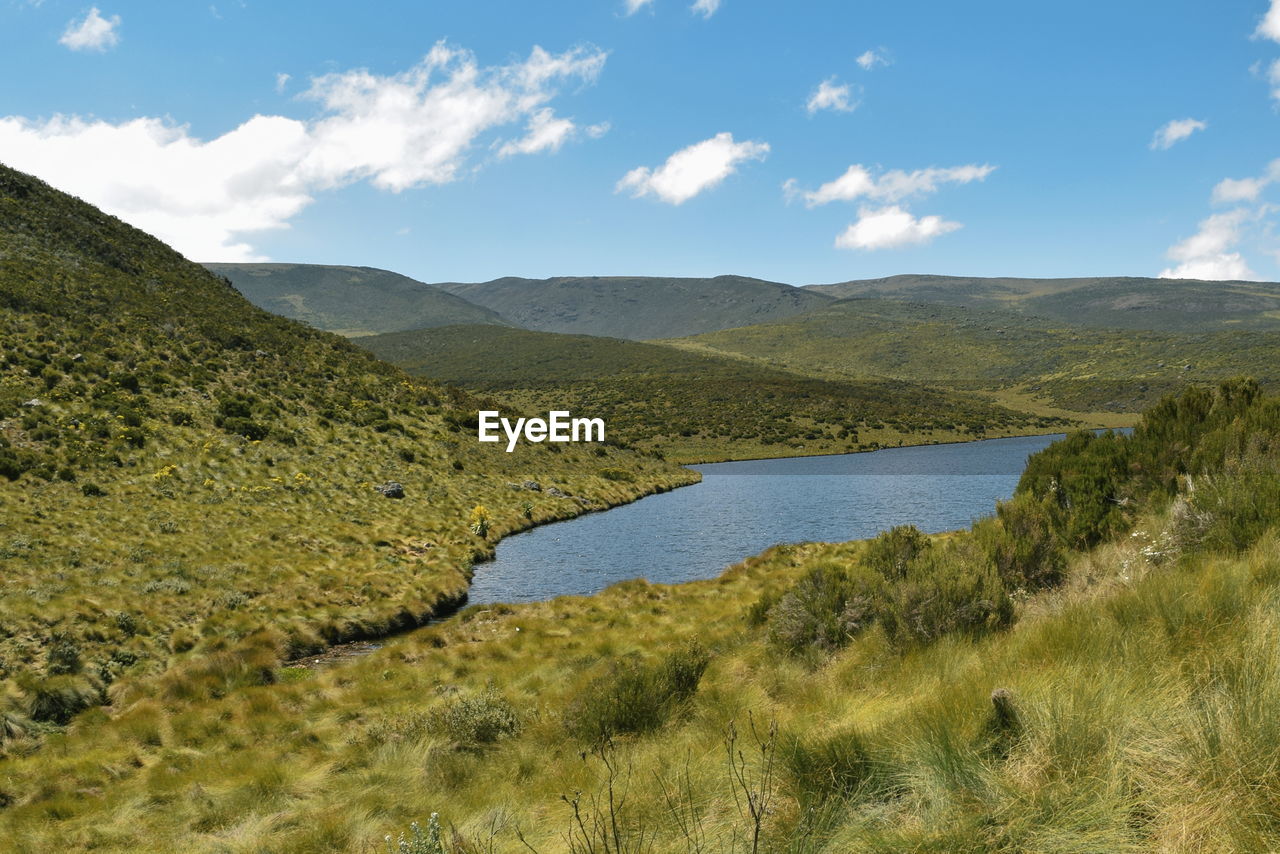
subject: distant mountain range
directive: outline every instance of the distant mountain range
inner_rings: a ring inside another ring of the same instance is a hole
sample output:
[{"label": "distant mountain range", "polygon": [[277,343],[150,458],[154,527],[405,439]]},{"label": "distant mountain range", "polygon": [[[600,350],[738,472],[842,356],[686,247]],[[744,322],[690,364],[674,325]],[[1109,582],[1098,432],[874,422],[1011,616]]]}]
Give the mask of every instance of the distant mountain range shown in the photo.
[{"label": "distant mountain range", "polygon": [[680,338],[793,318],[824,309],[840,300],[885,300],[977,309],[998,309],[1063,326],[1197,333],[1219,330],[1280,330],[1280,284],[1117,277],[1046,279],[906,275],[800,287],[741,276],[702,278],[642,277],[558,277],[542,279],[507,277],[479,283],[426,283],[377,268],[298,264],[207,264],[258,307],[350,337],[461,324],[495,324],[539,331],[641,340]]}]

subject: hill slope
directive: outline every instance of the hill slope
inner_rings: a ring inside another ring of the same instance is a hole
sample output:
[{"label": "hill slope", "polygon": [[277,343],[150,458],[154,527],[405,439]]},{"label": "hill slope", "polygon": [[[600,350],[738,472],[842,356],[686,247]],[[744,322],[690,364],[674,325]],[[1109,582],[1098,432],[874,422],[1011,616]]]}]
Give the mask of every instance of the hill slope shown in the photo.
[{"label": "hill slope", "polygon": [[974,308],[873,298],[849,298],[804,315],[770,323],[700,335],[673,343],[703,352],[742,357],[803,374],[835,378],[887,377],[948,388],[999,394],[1014,408],[1036,408],[1032,398],[1074,412],[1135,412],[1191,382],[1206,382],[1249,372],[1270,386],[1280,379],[1280,331],[1242,330],[1194,333],[1089,328],[1027,315],[1016,310]]},{"label": "hill slope", "polygon": [[1180,280],[1128,277],[1066,278],[1062,279],[984,278],[926,275],[901,275],[884,278],[805,287],[812,291],[840,298],[867,297],[985,308],[1007,308],[1069,324],[1102,327],[1199,333],[1225,329],[1280,330],[1280,283]]},{"label": "hill slope", "polygon": [[[239,682],[268,679],[278,657],[412,625],[465,596],[472,560],[504,533],[690,481],[691,473],[617,449],[521,447],[514,455],[477,444],[472,428],[478,403],[463,393],[412,379],[340,338],[256,309],[218,277],[141,232],[22,173],[0,167],[0,554],[0,695],[19,721],[14,728],[64,723],[77,708],[103,699],[108,685],[173,668],[173,693],[224,693]],[[511,489],[526,478],[556,484],[568,498]],[[375,485],[399,481],[405,497],[388,498]],[[629,471],[625,484],[600,475],[603,467]],[[248,644],[244,659],[231,655],[237,644]]]},{"label": "hill slope", "polygon": [[207,263],[206,268],[226,278],[253,304],[279,315],[301,321],[316,328],[350,336],[465,323],[503,323],[496,313],[432,286],[393,272],[374,268],[307,264],[255,264]]},{"label": "hill slope", "polygon": [[948,393],[902,381],[817,379],[721,356],[620,339],[530,331],[490,326],[455,326],[354,339],[357,344],[409,372],[515,401],[531,410],[568,409],[575,414],[604,418],[611,436],[683,462],[844,452],[900,443],[926,443],[1062,429],[1067,422],[1022,415],[968,395]]},{"label": "hill slope", "polygon": [[795,315],[831,302],[826,295],[762,280],[736,276],[721,276],[713,278],[603,277],[561,277],[539,280],[509,277],[482,283],[442,283],[437,286],[470,302],[492,309],[514,325],[531,330],[613,337],[638,340],[692,335]]}]

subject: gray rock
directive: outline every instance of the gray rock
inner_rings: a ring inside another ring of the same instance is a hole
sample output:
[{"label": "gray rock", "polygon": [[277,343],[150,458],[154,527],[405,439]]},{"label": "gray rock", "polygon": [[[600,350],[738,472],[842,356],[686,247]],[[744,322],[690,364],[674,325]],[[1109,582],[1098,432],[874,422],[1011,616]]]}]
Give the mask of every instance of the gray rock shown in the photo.
[{"label": "gray rock", "polygon": [[532,491],[540,491],[543,489],[538,481],[528,480],[523,483],[523,488]]},{"label": "gray rock", "polygon": [[405,492],[403,486],[398,482],[387,482],[377,486],[376,489],[379,493],[388,498],[401,499],[405,497]]},{"label": "gray rock", "polygon": [[553,486],[548,488],[546,492],[548,495],[559,498],[569,497],[568,494]]},{"label": "gray rock", "polygon": [[38,398],[33,398],[22,403],[22,406],[34,408],[35,407],[39,407],[43,405],[43,401]]}]

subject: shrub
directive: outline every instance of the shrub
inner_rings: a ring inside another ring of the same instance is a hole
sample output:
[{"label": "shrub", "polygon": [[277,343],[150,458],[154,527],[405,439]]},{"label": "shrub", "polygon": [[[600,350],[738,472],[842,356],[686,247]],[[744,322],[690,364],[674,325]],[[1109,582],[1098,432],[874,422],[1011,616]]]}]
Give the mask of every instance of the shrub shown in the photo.
[{"label": "shrub", "polygon": [[515,709],[506,699],[492,692],[487,692],[481,695],[453,700],[431,714],[427,722],[428,728],[446,736],[463,748],[474,749],[495,742],[501,737],[517,735],[521,728],[521,722]]},{"label": "shrub", "polygon": [[631,472],[625,470],[613,468],[605,468],[600,471],[600,476],[605,479],[616,482],[633,482],[635,478]]},{"label": "shrub", "polygon": [[913,525],[900,525],[879,534],[869,543],[864,559],[867,565],[888,579],[897,580],[904,578],[911,563],[920,554],[932,547],[930,539]]},{"label": "shrub", "polygon": [[570,703],[564,718],[566,727],[571,734],[587,742],[598,743],[620,734],[649,732],[658,729],[695,694],[710,659],[709,652],[695,643],[673,652],[657,663],[646,664],[635,655],[614,661],[607,673],[591,681],[583,692]]},{"label": "shrub", "polygon": [[46,671],[52,675],[62,675],[78,673],[82,670],[81,649],[74,639],[67,635],[59,633],[52,637],[46,653]]},{"label": "shrub", "polygon": [[854,576],[838,565],[830,564],[814,568],[781,597],[768,611],[770,642],[790,654],[800,654],[811,649],[830,652],[843,646],[853,637],[874,622],[883,599],[883,582],[872,572],[860,571]]}]

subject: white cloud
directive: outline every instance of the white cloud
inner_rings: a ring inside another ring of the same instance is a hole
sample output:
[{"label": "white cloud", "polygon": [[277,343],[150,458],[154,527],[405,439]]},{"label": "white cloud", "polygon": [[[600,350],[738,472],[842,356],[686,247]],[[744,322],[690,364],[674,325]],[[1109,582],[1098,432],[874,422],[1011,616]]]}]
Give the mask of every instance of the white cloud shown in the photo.
[{"label": "white cloud", "polygon": [[945,220],[938,216],[914,217],[911,213],[897,205],[876,209],[862,207],[859,211],[859,219],[836,238],[834,246],[841,249],[875,250],[927,243],[939,236],[962,228],[960,223]]},{"label": "white cloud", "polygon": [[364,180],[392,192],[455,180],[472,166],[472,154],[484,137],[503,127],[524,123],[530,133],[522,141],[532,150],[553,150],[558,120],[547,109],[562,83],[595,80],[606,60],[603,51],[581,48],[553,55],[536,46],[527,59],[496,67],[480,67],[471,53],[440,43],[418,65],[402,73],[382,76],[359,70],[316,77],[306,95],[321,105],[321,115],[310,121],[258,115],[219,137],[202,141],[187,128],[158,118],[141,118],[118,124],[66,116],[37,121],[15,116],[0,119],[0,161],[36,175],[169,242],[186,255],[203,260],[260,260],[245,235],[285,227],[320,191]]},{"label": "white cloud", "polygon": [[1216,204],[1223,204],[1256,201],[1264,189],[1272,184],[1280,182],[1280,158],[1272,161],[1261,176],[1238,179],[1224,179],[1214,187],[1212,201]]},{"label": "white cloud", "polygon": [[515,154],[532,154],[546,151],[555,152],[576,133],[577,128],[572,120],[556,117],[552,109],[547,107],[536,111],[528,122],[527,133],[523,138],[505,143],[499,150],[499,156],[505,157]]},{"label": "white cloud", "polygon": [[638,167],[627,173],[616,185],[615,192],[630,191],[633,197],[652,195],[669,204],[679,205],[703,192],[716,186],[735,172],[740,164],[750,160],[763,160],[770,150],[768,143],[752,141],[735,142],[731,133],[724,132],[674,153],[659,168]]},{"label": "white cloud", "polygon": [[83,20],[71,20],[59,40],[60,44],[74,51],[105,51],[116,46],[120,40],[118,29],[122,23],[119,14],[104,18],[97,7],[92,7]]},{"label": "white cloud", "polygon": [[1270,66],[1267,73],[1267,79],[1272,88],[1271,93],[1273,98],[1280,100],[1280,59],[1276,59]]},{"label": "white cloud", "polygon": [[654,0],[625,0],[625,4],[626,14],[629,16],[634,14],[642,8],[651,4]]},{"label": "white cloud", "polygon": [[859,101],[855,98],[851,84],[839,84],[834,76],[821,82],[810,96],[806,104],[807,112],[812,115],[821,110],[827,109],[843,112],[850,112],[857,108]]},{"label": "white cloud", "polygon": [[1215,214],[1202,221],[1196,234],[1174,245],[1167,253],[1169,258],[1179,264],[1162,271],[1158,276],[1165,278],[1216,280],[1248,280],[1257,278],[1239,252],[1232,251],[1241,239],[1243,226],[1256,215],[1247,209],[1239,208],[1233,211]]},{"label": "white cloud", "polygon": [[1280,42],[1280,0],[1272,0],[1269,10],[1260,21],[1254,34],[1254,38],[1264,38]]},{"label": "white cloud", "polygon": [[1205,121],[1189,118],[1172,120],[1158,129],[1151,140],[1149,147],[1153,150],[1167,150],[1178,142],[1190,136],[1195,132],[1204,130],[1208,127]]},{"label": "white cloud", "polygon": [[865,51],[855,59],[857,63],[864,70],[872,70],[878,66],[886,66],[892,63],[886,50],[882,48]]},{"label": "white cloud", "polygon": [[701,14],[705,18],[709,18],[717,12],[721,4],[721,0],[696,0],[690,8],[695,13]]},{"label": "white cloud", "polygon": [[945,168],[932,167],[910,172],[892,170],[876,178],[860,163],[851,166],[838,178],[821,186],[815,191],[799,192],[795,181],[790,179],[784,187],[792,195],[802,195],[808,207],[815,207],[838,201],[851,201],[862,197],[887,202],[894,202],[910,197],[936,193],[939,184],[948,183],[964,184],[983,180],[995,170],[995,166],[974,164]]},{"label": "white cloud", "polygon": [[291,78],[290,74],[281,72],[276,75],[275,90],[278,93],[283,93],[287,85]]}]

